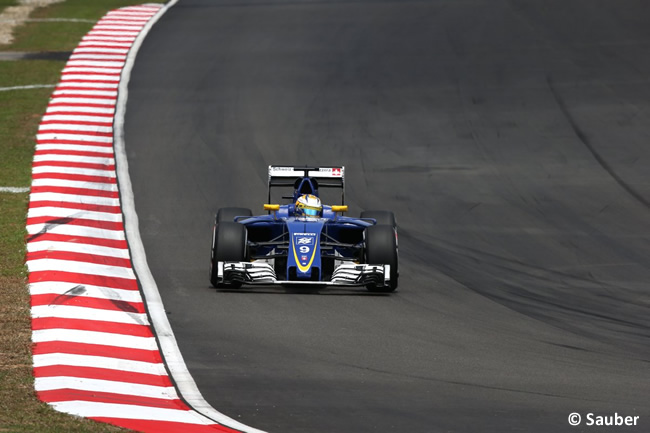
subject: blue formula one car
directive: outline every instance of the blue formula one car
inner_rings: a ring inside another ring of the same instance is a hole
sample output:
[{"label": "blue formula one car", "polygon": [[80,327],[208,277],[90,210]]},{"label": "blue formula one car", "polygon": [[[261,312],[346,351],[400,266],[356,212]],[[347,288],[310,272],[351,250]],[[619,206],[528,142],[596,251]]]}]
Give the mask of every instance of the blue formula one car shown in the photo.
[{"label": "blue formula one car", "polygon": [[[237,288],[246,285],[364,286],[373,292],[392,292],[398,287],[398,251],[397,228],[394,215],[391,211],[363,211],[359,218],[346,217],[344,167],[305,167],[269,166],[268,189],[268,201],[271,202],[271,189],[278,187],[293,188],[293,195],[281,197],[291,201],[287,204],[264,204],[267,215],[253,216],[251,210],[244,208],[221,208],[216,215],[212,239],[210,279],[213,286],[219,288]],[[322,205],[319,195],[319,188],[341,188],[341,205]]]}]

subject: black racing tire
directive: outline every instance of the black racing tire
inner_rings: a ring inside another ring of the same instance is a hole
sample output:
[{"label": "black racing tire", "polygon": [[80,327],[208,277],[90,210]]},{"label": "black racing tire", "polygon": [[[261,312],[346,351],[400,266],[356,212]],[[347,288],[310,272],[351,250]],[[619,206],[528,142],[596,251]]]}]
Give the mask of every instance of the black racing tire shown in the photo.
[{"label": "black racing tire", "polygon": [[218,224],[222,222],[233,222],[235,217],[240,216],[252,216],[251,210],[247,208],[233,207],[226,208],[222,208],[218,210],[216,218],[216,223]]},{"label": "black racing tire", "polygon": [[376,220],[378,225],[389,225],[393,227],[397,226],[395,217],[393,211],[379,210],[367,210],[360,213],[360,218],[371,218]]},{"label": "black racing tire", "polygon": [[396,228],[388,224],[380,224],[366,227],[365,238],[365,255],[367,264],[385,264],[390,265],[390,282],[388,286],[378,286],[370,285],[366,288],[372,292],[393,292],[398,287],[398,259],[397,236]]},{"label": "black racing tire", "polygon": [[247,233],[244,225],[234,222],[224,221],[215,225],[213,231],[211,257],[210,280],[214,287],[240,287],[239,283],[226,284],[218,282],[218,269],[217,262],[222,261],[235,261],[240,262],[246,260]]}]

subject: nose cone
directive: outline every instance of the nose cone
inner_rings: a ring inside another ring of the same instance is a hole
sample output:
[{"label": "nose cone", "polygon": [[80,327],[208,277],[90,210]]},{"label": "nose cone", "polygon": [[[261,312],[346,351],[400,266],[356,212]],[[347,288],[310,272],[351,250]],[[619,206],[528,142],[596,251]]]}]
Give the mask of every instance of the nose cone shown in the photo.
[{"label": "nose cone", "polygon": [[315,268],[320,269],[320,236],[323,225],[321,221],[317,220],[311,221],[299,221],[295,220],[288,223],[290,235],[290,247],[289,256],[287,262],[287,275],[293,276],[297,279],[313,280],[315,278],[319,279],[319,273],[314,273]]}]

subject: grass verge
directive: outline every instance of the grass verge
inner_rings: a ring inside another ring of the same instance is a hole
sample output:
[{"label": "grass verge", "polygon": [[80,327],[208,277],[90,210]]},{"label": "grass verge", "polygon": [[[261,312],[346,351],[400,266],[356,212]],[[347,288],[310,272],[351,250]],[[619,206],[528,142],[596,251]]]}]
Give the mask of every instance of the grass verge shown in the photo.
[{"label": "grass verge", "polygon": [[[34,393],[32,369],[30,302],[26,281],[25,254],[25,230],[28,194],[0,193],[0,432],[122,432],[127,430],[56,412],[49,406],[38,401]],[[47,105],[52,88],[0,91],[0,186],[27,187],[31,181],[31,164],[38,125]],[[69,0],[33,12],[32,18],[67,18],[82,21],[29,22],[15,30],[15,42],[10,45],[0,45],[0,51],[72,51],[85,33],[109,10],[125,6],[147,3],[143,0]],[[38,84],[56,84],[65,62],[40,60],[22,60],[18,61],[0,61],[0,88]],[[0,0],[0,9],[16,3],[12,0]]]},{"label": "grass verge", "polygon": [[15,40],[10,49],[14,51],[70,51],[74,49],[81,37],[91,29],[95,22],[101,18],[108,10],[126,6],[144,4],[150,0],[68,0],[47,7],[35,10],[30,17],[36,19],[49,19],[53,18],[62,19],[81,20],[79,21],[35,22],[29,22],[15,30]]}]

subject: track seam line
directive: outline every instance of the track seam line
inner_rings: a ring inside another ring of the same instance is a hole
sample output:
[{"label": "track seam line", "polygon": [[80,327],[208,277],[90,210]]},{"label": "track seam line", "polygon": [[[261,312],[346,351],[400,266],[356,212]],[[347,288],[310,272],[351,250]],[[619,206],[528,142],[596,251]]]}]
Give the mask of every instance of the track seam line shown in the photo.
[{"label": "track seam line", "polygon": [[567,120],[571,128],[577,137],[588,150],[601,167],[610,175],[618,185],[622,188],[632,197],[645,207],[650,209],[650,202],[617,174],[613,168],[594,147],[584,131],[580,127],[566,105],[566,103],[557,90],[551,77],[547,76],[547,83],[552,94],[561,111]]}]

